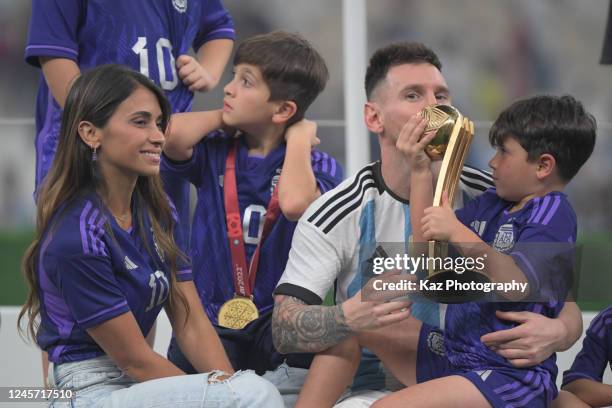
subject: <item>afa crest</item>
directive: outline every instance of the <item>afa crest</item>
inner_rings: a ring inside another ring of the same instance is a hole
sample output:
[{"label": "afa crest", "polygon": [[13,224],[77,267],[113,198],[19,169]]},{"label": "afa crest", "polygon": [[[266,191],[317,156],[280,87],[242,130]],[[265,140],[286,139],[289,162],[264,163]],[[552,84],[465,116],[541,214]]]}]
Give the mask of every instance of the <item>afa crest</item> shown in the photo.
[{"label": "afa crest", "polygon": [[187,0],[172,0],[172,3],[175,9],[180,13],[184,13],[187,9]]},{"label": "afa crest", "polygon": [[427,340],[427,345],[430,351],[440,356],[445,356],[445,350],[444,337],[442,333],[436,330],[432,330],[428,335]]},{"label": "afa crest", "polygon": [[505,252],[511,249],[514,245],[514,233],[512,224],[504,224],[498,230],[493,243],[493,248],[501,252]]}]

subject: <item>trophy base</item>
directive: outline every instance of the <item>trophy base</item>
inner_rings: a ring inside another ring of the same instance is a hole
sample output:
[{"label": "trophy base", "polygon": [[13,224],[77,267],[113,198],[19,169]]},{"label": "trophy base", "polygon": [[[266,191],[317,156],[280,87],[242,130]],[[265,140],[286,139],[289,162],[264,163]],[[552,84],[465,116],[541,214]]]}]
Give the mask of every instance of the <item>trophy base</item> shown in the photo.
[{"label": "trophy base", "polygon": [[438,290],[427,290],[420,292],[423,296],[438,303],[462,303],[476,301],[487,295],[483,290],[458,288],[446,289],[446,281],[456,281],[463,286],[480,283],[486,283],[490,282],[489,278],[484,274],[472,271],[466,271],[460,274],[451,270],[435,273],[427,278],[430,288],[443,288]]}]

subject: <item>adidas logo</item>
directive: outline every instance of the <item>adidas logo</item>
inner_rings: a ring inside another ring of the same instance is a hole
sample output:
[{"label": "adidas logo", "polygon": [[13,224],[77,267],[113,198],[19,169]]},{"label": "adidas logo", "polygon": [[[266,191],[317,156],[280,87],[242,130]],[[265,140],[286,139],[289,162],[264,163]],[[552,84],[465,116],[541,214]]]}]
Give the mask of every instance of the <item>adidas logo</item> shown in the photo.
[{"label": "adidas logo", "polygon": [[124,258],[125,267],[129,270],[134,270],[138,268],[138,266],[126,256]]},{"label": "adidas logo", "polygon": [[481,237],[484,232],[486,224],[486,221],[479,221],[477,220],[470,223],[470,227]]},{"label": "adidas logo", "polygon": [[486,381],[489,376],[492,372],[492,370],[483,370],[481,371],[476,371],[476,374],[480,376],[483,381]]}]

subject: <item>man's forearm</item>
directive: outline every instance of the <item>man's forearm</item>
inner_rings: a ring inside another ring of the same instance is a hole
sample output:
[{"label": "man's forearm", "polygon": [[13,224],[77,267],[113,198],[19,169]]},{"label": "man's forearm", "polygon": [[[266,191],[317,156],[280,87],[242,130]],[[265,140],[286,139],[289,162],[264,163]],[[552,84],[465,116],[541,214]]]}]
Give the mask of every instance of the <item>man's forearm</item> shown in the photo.
[{"label": "man's forearm", "polygon": [[564,351],[571,347],[581,336],[583,328],[582,314],[579,308],[575,302],[566,302],[564,306],[559,314],[558,319],[561,320],[567,329],[567,334],[559,343],[555,351],[559,352]]},{"label": "man's forearm", "polygon": [[314,353],[323,351],[336,344],[353,334],[347,324],[341,305],[333,306],[319,306],[307,305],[302,301],[294,297],[284,296],[278,296],[274,310],[272,320],[272,329],[274,345],[279,352],[284,354],[296,352],[309,352]]}]

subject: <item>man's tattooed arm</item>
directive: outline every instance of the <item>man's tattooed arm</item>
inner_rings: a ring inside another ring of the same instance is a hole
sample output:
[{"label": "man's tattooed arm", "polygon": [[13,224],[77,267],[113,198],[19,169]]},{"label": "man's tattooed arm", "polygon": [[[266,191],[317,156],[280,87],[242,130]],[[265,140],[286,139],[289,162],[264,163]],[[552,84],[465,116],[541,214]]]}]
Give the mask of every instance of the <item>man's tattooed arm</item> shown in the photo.
[{"label": "man's tattooed arm", "polygon": [[321,352],[335,345],[351,335],[352,331],[347,324],[341,305],[329,306],[308,305],[298,298],[278,294],[275,298],[276,303],[274,309],[272,319],[272,329],[274,345],[279,352],[283,354],[298,352]]}]

